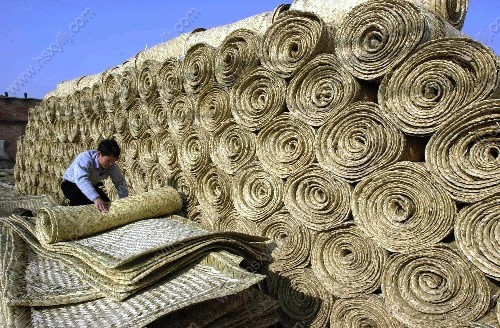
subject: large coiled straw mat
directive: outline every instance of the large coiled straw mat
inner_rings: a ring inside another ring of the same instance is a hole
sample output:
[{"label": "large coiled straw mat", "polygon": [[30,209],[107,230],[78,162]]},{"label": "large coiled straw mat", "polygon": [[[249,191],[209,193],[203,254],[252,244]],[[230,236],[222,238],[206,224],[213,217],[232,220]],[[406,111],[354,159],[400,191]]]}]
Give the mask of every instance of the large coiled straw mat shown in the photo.
[{"label": "large coiled straw mat", "polygon": [[496,280],[500,280],[500,241],[499,237],[500,221],[500,196],[496,195],[468,206],[462,209],[459,213],[456,219],[454,228],[456,241],[458,247],[468,260],[488,276]]},{"label": "large coiled straw mat", "polygon": [[287,84],[285,80],[281,78],[272,71],[259,66],[238,79],[232,89],[231,96],[231,111],[236,122],[249,130],[254,131],[261,129],[265,126],[277,115],[284,111],[286,105],[285,101]]},{"label": "large coiled straw mat", "polygon": [[30,196],[17,196],[14,198],[0,198],[0,216],[4,216],[9,215],[17,208],[22,208],[31,210],[33,214],[34,213],[38,212],[40,208],[45,207],[49,207],[56,206],[57,202],[49,195],[34,195]]},{"label": "large coiled straw mat", "polygon": [[62,307],[38,308],[31,309],[31,315],[33,327],[68,327],[72,326],[85,327],[93,327],[97,324],[106,327],[142,327],[160,317],[191,305],[212,299],[220,298],[243,291],[261,280],[264,276],[246,272],[217,254],[210,254],[201,262],[169,278],[165,279],[122,302],[114,302],[104,299]]},{"label": "large coiled straw mat", "polygon": [[198,124],[207,131],[213,132],[223,123],[231,118],[230,98],[229,93],[226,88],[219,84],[214,82],[211,82],[200,91],[197,103],[197,112]]},{"label": "large coiled straw mat", "polygon": [[325,23],[315,15],[310,13],[290,10],[281,14],[275,22],[268,28],[263,37],[261,47],[261,62],[267,68],[273,71],[279,76],[283,78],[290,78],[303,66],[317,54],[323,52],[328,52],[333,49],[332,38]]},{"label": "large coiled straw mat", "polygon": [[161,67],[158,72],[157,81],[158,90],[160,95],[168,104],[177,96],[184,92],[183,85],[182,65],[176,57],[172,57],[167,59],[162,63]]},{"label": "large coiled straw mat", "polygon": [[313,164],[290,176],[285,183],[284,202],[286,207],[294,217],[300,221],[309,228],[315,231],[325,231],[334,228],[350,218],[350,206],[352,187],[346,182],[336,177],[332,174],[322,169],[317,164]]},{"label": "large coiled straw mat", "polygon": [[329,318],[333,301],[333,297],[324,287],[311,269],[307,268],[295,269],[279,273],[279,274],[272,273],[268,276],[270,287],[271,296],[279,300],[280,306],[278,313],[280,316],[280,323],[288,328],[297,327],[310,327],[321,328],[328,327]]},{"label": "large coiled straw mat", "polygon": [[103,100],[102,89],[102,78],[98,78],[100,79],[91,86],[92,94],[91,92],[92,98],[92,107],[93,111],[96,115],[100,115],[105,113],[104,98]]},{"label": "large coiled straw mat", "polygon": [[231,199],[231,183],[230,176],[222,170],[214,165],[210,165],[204,172],[205,172],[198,180],[196,188],[196,195],[201,206],[209,213],[216,216],[222,216],[226,215],[231,211],[233,207]]},{"label": "large coiled straw mat", "polygon": [[315,143],[315,153],[320,166],[341,178],[351,182],[357,182],[369,174],[410,155],[405,138],[402,132],[391,123],[385,116],[381,115],[379,106],[375,103],[367,102],[356,102],[332,116],[326,124],[320,127],[317,133]]},{"label": "large coiled straw mat", "polygon": [[198,94],[202,88],[215,79],[215,57],[216,49],[204,43],[200,43],[190,47],[185,56],[182,65],[182,69],[184,80],[184,89],[189,94]]},{"label": "large coiled straw mat", "polygon": [[314,161],[315,157],[314,152],[315,129],[301,121],[297,120],[287,112],[274,118],[258,133],[257,142],[257,155],[264,168],[268,171],[282,178],[285,178],[294,172],[296,172]]},{"label": "large coiled straw mat", "polygon": [[460,257],[458,253],[447,245],[441,244],[408,254],[393,254],[390,258],[384,273],[382,281],[382,290],[386,304],[391,314],[408,327],[463,327],[461,322],[475,321],[485,315],[490,305],[490,288],[487,280],[481,272],[471,264]]},{"label": "large coiled straw mat", "polygon": [[353,224],[347,224],[329,232],[321,233],[315,238],[311,254],[311,260],[312,268],[316,275],[322,282],[325,287],[335,296],[344,298],[353,297],[363,294],[369,294],[380,288],[380,283],[388,254],[385,250],[377,245],[372,241],[357,227]]},{"label": "large coiled straw mat", "polygon": [[119,103],[120,99],[119,98],[120,86],[119,82],[121,76],[116,73],[116,68],[114,69],[110,69],[104,72],[102,76],[102,87],[103,99],[106,110],[106,112],[110,113],[115,111],[118,106],[119,108]]},{"label": "large coiled straw mat", "polygon": [[352,298],[339,299],[334,302],[330,319],[330,327],[335,328],[346,328],[369,327],[400,328],[404,328],[405,326],[390,315],[381,296],[375,295],[363,295]]},{"label": "large coiled straw mat", "polygon": [[269,269],[275,272],[285,271],[296,268],[304,268],[309,264],[310,260],[311,243],[312,237],[310,232],[301,222],[297,220],[286,210],[280,210],[271,215],[263,221],[258,223],[258,230],[260,235],[268,237],[273,242],[271,255],[272,261],[269,265]]},{"label": "large coiled straw mat", "polygon": [[150,128],[155,135],[159,135],[168,129],[168,121],[167,117],[168,113],[167,105],[164,99],[158,97],[147,103],[148,117],[148,124]]},{"label": "large coiled straw mat", "polygon": [[210,156],[213,162],[227,173],[232,174],[236,172],[241,168],[255,159],[256,147],[256,142],[257,138],[255,134],[243,128],[231,120],[221,124],[218,124],[219,127],[213,132],[210,150]]},{"label": "large coiled straw mat", "polygon": [[452,196],[457,201],[468,203],[476,202],[498,193],[500,189],[500,167],[498,163],[500,156],[500,100],[487,100],[478,102],[457,110],[455,114],[441,126],[431,138],[426,147],[426,161],[430,171],[434,174],[435,178]]},{"label": "large coiled straw mat", "polygon": [[329,121],[332,116],[352,102],[361,98],[361,87],[358,81],[341,65],[333,54],[319,54],[302,68],[297,73],[291,81],[287,91],[286,103],[293,116],[304,122],[313,126],[320,126]]},{"label": "large coiled straw mat", "polygon": [[[127,111],[128,115],[128,119],[129,131],[130,135],[135,139],[140,139],[144,134],[147,130],[148,126],[147,107],[147,102],[138,98],[136,102]],[[103,120],[97,119],[97,122],[101,122]]]},{"label": "large coiled straw mat", "polygon": [[282,180],[263,169],[259,162],[254,162],[244,167],[237,172],[232,181],[232,193],[231,191],[232,202],[237,212],[249,220],[256,221],[261,221],[268,217],[282,206],[283,202],[283,184]]},{"label": "large coiled straw mat", "polygon": [[195,105],[192,99],[185,95],[181,95],[174,98],[172,102],[168,108],[167,119],[169,128],[169,132],[176,138],[180,138],[180,136],[188,130],[195,122]]},{"label": "large coiled straw mat", "polygon": [[166,187],[156,190],[150,191],[146,193],[138,194],[114,201],[108,213],[98,213],[93,205],[66,207],[62,206],[54,207],[44,207],[38,211],[37,224],[36,228],[38,237],[43,243],[53,243],[91,235],[114,227],[139,220],[156,217],[176,212],[182,208],[182,201],[177,191],[170,187]]},{"label": "large coiled straw mat", "polygon": [[232,210],[229,214],[216,218],[216,230],[221,231],[228,231],[239,232],[252,235],[259,235],[256,224],[254,222],[247,220],[238,213],[236,211]]},{"label": "large coiled straw mat", "polygon": [[159,95],[158,90],[158,82],[157,84],[158,73],[161,67],[161,63],[157,61],[153,60],[145,60],[141,65],[137,67],[139,70],[139,75],[137,80],[138,86],[138,92],[141,98],[146,101],[151,101]]},{"label": "large coiled straw mat", "polygon": [[3,303],[8,306],[49,306],[70,304],[102,298],[104,296],[89,285],[71,270],[58,261],[52,259],[39,256],[28,246],[20,236],[13,232],[11,228],[2,224],[0,239],[8,241],[1,250],[2,259],[6,260],[2,268],[2,275],[6,281],[4,286],[7,287],[2,294]]},{"label": "large coiled straw mat", "polygon": [[160,134],[157,139],[158,145],[157,144],[158,154],[158,163],[165,172],[173,172],[178,169],[179,165],[177,157],[177,144],[173,138],[167,130]]},{"label": "large coiled straw mat", "polygon": [[353,75],[364,80],[375,80],[380,78],[400,63],[420,45],[430,40],[441,37],[459,35],[459,32],[442,20],[412,3],[404,0],[373,0],[360,4],[350,11],[337,30],[336,37],[336,53],[341,63],[350,70]]},{"label": "large coiled straw mat", "polygon": [[354,190],[351,205],[354,218],[356,222],[363,231],[378,244],[388,250],[395,252],[407,253],[433,245],[444,239],[452,230],[457,210],[455,204],[445,190],[433,179],[431,175],[422,164],[410,162],[399,162],[370,175],[357,184]]},{"label": "large coiled straw mat", "polygon": [[385,77],[379,90],[380,107],[392,120],[399,127],[406,133],[412,135],[428,135],[436,131],[456,110],[475,101],[487,99],[495,90],[500,82],[496,55],[490,49],[478,42],[465,38],[445,38],[428,42],[419,48],[399,67]]},{"label": "large coiled straw mat", "polygon": [[177,151],[179,163],[182,170],[194,176],[201,176],[206,171],[207,167],[211,162],[210,155],[210,143],[208,134],[203,132],[202,130],[194,129],[189,129],[181,136]]},{"label": "large coiled straw mat", "polygon": [[139,70],[134,67],[129,66],[124,69],[120,78],[119,85],[120,83],[120,90],[119,97],[122,110],[127,110],[133,106],[139,96],[138,89],[138,82]]},{"label": "large coiled straw mat", "polygon": [[260,50],[261,36],[253,31],[246,29],[238,29],[228,34],[218,49],[215,59],[215,75],[218,82],[222,85],[229,88],[233,86],[236,80],[246,71],[257,66],[260,62],[259,54]]}]

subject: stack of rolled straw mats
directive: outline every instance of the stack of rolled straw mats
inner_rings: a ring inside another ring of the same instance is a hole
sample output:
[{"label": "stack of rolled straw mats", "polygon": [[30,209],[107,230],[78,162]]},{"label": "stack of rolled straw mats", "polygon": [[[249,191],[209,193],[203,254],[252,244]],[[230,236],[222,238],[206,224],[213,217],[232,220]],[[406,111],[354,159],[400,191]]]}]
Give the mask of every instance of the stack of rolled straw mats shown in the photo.
[{"label": "stack of rolled straw mats", "polygon": [[[234,322],[241,326],[249,321],[261,322],[251,327],[261,327],[276,323],[277,302],[251,286],[261,281],[265,276],[239,268],[242,257],[257,261],[266,261],[264,238],[233,232],[221,232],[209,231],[179,216],[167,214],[176,212],[182,208],[180,195],[170,186],[115,201],[107,214],[100,214],[92,206],[68,207],[41,207],[36,218],[12,215],[0,219],[1,291],[1,304],[2,321],[6,327],[92,327],[96,325],[104,327],[142,327],[160,318],[164,322],[178,322],[179,310],[183,310],[186,327],[195,323],[198,327],[223,327],[223,322]],[[201,316],[199,309],[200,304],[214,307],[216,303],[220,308],[209,317]],[[244,317],[235,317],[234,311],[243,307],[247,310]]]},{"label": "stack of rolled straw mats", "polygon": [[[268,294],[280,302],[280,323],[287,327],[497,327],[500,269],[500,206],[500,116],[499,59],[490,49],[460,32],[468,6],[468,0],[297,0],[290,6],[280,6],[274,11],[209,30],[196,30],[148,50],[103,73],[63,83],[31,111],[26,136],[20,139],[16,170],[17,189],[23,193],[48,194],[61,200],[57,179],[76,152],[94,147],[101,137],[116,137],[123,149],[121,165],[134,194],[170,184],[183,195],[183,213],[193,221],[219,231],[235,231],[271,238],[273,262],[268,266]],[[94,257],[85,244],[59,250],[93,260],[87,271],[106,259],[119,266],[121,257]],[[107,285],[115,295],[141,284],[123,287],[118,276]],[[151,263],[151,272],[161,274]]]}]

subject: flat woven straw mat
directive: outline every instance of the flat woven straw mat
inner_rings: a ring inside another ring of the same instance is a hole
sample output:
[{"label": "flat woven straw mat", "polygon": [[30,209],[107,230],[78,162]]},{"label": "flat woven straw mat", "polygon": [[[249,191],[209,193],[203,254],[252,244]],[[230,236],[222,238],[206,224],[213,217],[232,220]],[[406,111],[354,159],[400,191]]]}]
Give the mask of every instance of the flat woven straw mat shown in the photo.
[{"label": "flat woven straw mat", "polygon": [[180,210],[182,206],[182,201],[177,191],[169,186],[164,188],[135,195],[122,199],[114,201],[108,212],[103,214],[96,211],[93,205],[67,207],[63,206],[42,208],[38,213],[37,224],[37,234],[39,239],[45,243],[52,243],[60,241],[69,240],[90,235],[118,226],[135,221],[169,214]]},{"label": "flat woven straw mat", "polygon": [[56,202],[51,196],[45,195],[40,195],[38,196],[22,196],[14,198],[0,198],[0,216],[5,216],[9,215],[17,208],[22,208],[31,210],[34,213],[38,212],[40,208],[45,207],[52,207],[58,204]]}]

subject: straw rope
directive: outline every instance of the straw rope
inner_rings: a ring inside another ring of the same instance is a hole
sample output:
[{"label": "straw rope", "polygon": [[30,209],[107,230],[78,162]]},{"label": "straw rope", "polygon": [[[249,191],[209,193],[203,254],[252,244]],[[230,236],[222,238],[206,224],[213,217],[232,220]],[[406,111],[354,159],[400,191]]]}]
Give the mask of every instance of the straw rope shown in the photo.
[{"label": "straw rope", "polygon": [[328,290],[336,296],[344,298],[353,297],[363,294],[368,294],[373,292],[380,287],[380,283],[387,257],[387,252],[378,246],[364,235],[359,228],[352,224],[346,224],[336,229],[330,233],[322,233],[315,239],[311,255],[312,268],[318,278]]},{"label": "straw rope", "polygon": [[456,219],[454,228],[457,245],[460,250],[470,262],[478,268],[488,276],[496,280],[500,280],[500,241],[498,238],[498,231],[500,224],[500,217],[498,216],[500,203],[500,196],[497,195],[487,199],[466,207],[460,211]]},{"label": "straw rope", "polygon": [[179,137],[194,124],[195,118],[194,110],[194,105],[191,99],[184,95],[180,95],[173,100],[171,105],[168,109],[167,118],[168,124],[171,134],[177,138]]},{"label": "straw rope", "polygon": [[349,12],[336,32],[336,53],[341,63],[350,70],[353,75],[363,80],[375,80],[381,77],[403,61],[419,45],[438,37],[458,35],[459,33],[443,21],[408,1],[396,0],[375,0],[362,3]]},{"label": "straw rope", "polygon": [[237,79],[246,71],[258,65],[260,61],[259,58],[259,48],[261,40],[260,36],[256,33],[250,30],[244,29],[238,29],[227,35],[223,42],[219,47],[215,59],[215,75],[218,82],[222,85],[228,88],[232,87]]},{"label": "straw rope", "polygon": [[236,82],[232,89],[231,98],[231,108],[233,116],[236,122],[249,130],[254,131],[261,129],[275,116],[281,113],[285,107],[285,98],[287,85],[285,80],[279,77],[275,73],[260,67],[248,72],[238,80]]},{"label": "straw rope", "polygon": [[120,90],[119,97],[122,110],[127,110],[133,106],[139,96],[138,89],[138,84],[139,70],[133,67],[125,68],[119,81],[120,85]]},{"label": "straw rope", "polygon": [[93,205],[89,205],[76,207],[45,207],[39,210],[36,229],[38,237],[44,243],[52,243],[76,238],[86,236],[124,224],[147,218],[163,215],[177,211],[181,208],[182,202],[177,192],[172,188],[168,187],[146,193],[131,196],[115,201],[111,207],[108,213],[100,213],[96,211]]},{"label": "straw rope", "polygon": [[212,132],[216,130],[225,121],[231,118],[230,99],[229,93],[222,85],[215,83],[210,83],[200,91],[197,104],[197,111],[199,119],[199,125],[206,130]]},{"label": "straw rope", "polygon": [[330,312],[333,301],[331,297],[322,285],[311,269],[306,268],[304,269],[296,269],[283,272],[278,276],[273,278],[272,285],[271,296],[277,298],[280,304],[280,308],[278,312],[280,316],[280,322],[286,327],[303,326],[320,328],[328,326]]},{"label": "straw rope", "polygon": [[216,49],[205,43],[199,43],[189,48],[185,55],[182,68],[184,80],[184,88],[188,94],[198,94],[202,88],[214,79],[214,70]]},{"label": "straw rope", "polygon": [[339,179],[330,173],[313,164],[294,174],[288,178],[285,185],[284,202],[287,208],[294,217],[302,222],[309,228],[316,231],[325,231],[339,225],[350,218],[350,209],[351,191],[352,187],[347,183]]},{"label": "straw rope", "polygon": [[286,102],[291,113],[297,118],[308,124],[315,126],[320,126],[330,120],[331,116],[346,107],[347,105],[361,97],[361,86],[353,76],[345,69],[340,64],[334,54],[319,54],[302,68],[297,73],[291,81],[287,91],[287,95]]},{"label": "straw rope", "polygon": [[354,298],[342,299],[336,300],[333,305],[330,320],[330,327],[337,328],[375,327],[396,328],[402,328],[405,326],[390,316],[385,306],[382,298],[376,295],[362,295]]},{"label": "straw rope", "polygon": [[272,250],[271,255],[273,261],[269,264],[269,269],[275,272],[279,272],[297,268],[305,268],[309,263],[312,236],[310,232],[301,222],[297,220],[285,210],[281,210],[274,213],[263,221],[258,223],[258,229],[260,234],[269,238],[274,242],[275,246]]},{"label": "straw rope", "polygon": [[257,162],[241,168],[236,174],[232,182],[232,190],[231,195],[233,204],[237,212],[249,220],[256,221],[262,221],[282,206],[283,192],[283,182],[277,177],[272,175],[262,168],[262,166]]},{"label": "straw rope", "polygon": [[459,109],[431,138],[426,148],[426,158],[429,169],[435,176],[436,180],[450,193],[455,200],[468,203],[476,202],[500,192],[500,168],[498,161],[500,154],[500,141],[499,137],[500,127],[500,100],[489,100],[474,103],[469,106]]},{"label": "straw rope", "polygon": [[298,121],[289,114],[285,113],[276,117],[265,127],[259,132],[257,139],[257,155],[263,166],[266,170],[280,177],[284,178],[310,164],[315,159],[314,150],[314,145],[315,133],[314,129],[305,123]]},{"label": "straw rope", "polygon": [[182,67],[180,62],[175,58],[167,58],[163,63],[158,73],[158,90],[160,95],[168,104],[176,97],[184,92],[183,85]]},{"label": "straw rope", "polygon": [[140,71],[137,80],[137,86],[138,92],[141,98],[146,101],[151,101],[158,96],[158,84],[157,79],[158,73],[161,67],[160,63],[154,60],[145,60],[139,68]]},{"label": "straw rope", "polygon": [[379,171],[365,178],[355,187],[351,206],[355,220],[362,230],[379,245],[391,251],[405,253],[411,252],[428,247],[444,239],[451,231],[457,211],[455,204],[443,188],[438,185],[424,166],[417,163],[407,162],[399,162]]},{"label": "straw rope", "polygon": [[244,129],[233,121],[228,121],[220,125],[218,129],[214,131],[212,138],[211,149],[210,155],[213,162],[227,173],[232,174],[241,169],[241,168],[255,159],[256,147],[256,135]]},{"label": "straw rope", "polygon": [[179,143],[177,152],[180,166],[182,170],[194,176],[201,176],[205,171],[210,162],[210,143],[206,134],[201,131],[190,129],[183,134]]},{"label": "straw rope", "polygon": [[379,91],[379,100],[383,111],[406,133],[413,135],[428,135],[434,132],[453,114],[456,109],[469,104],[475,101],[487,99],[493,92],[499,82],[497,57],[490,49],[475,41],[464,38],[446,38],[428,42],[418,49],[397,69],[392,73],[385,76]]},{"label": "straw rope", "polygon": [[223,171],[215,166],[210,166],[206,171],[199,179],[197,185],[197,197],[200,204],[205,210],[208,213],[215,216],[225,216],[232,210],[231,193],[231,184],[229,176]]},{"label": "straw rope", "polygon": [[405,138],[402,132],[398,129],[380,113],[380,109],[377,104],[368,102],[356,102],[331,117],[328,123],[322,126],[318,131],[315,142],[315,154],[321,167],[350,182],[355,182],[370,174],[379,170],[401,159],[405,155]]},{"label": "straw rope", "polygon": [[303,66],[313,58],[317,54],[323,52],[327,52],[333,48],[326,24],[314,14],[304,12],[289,10],[279,15],[279,16],[267,30],[264,35],[261,46],[261,60],[263,65],[274,72],[279,76],[283,78],[290,78]]},{"label": "straw rope", "polygon": [[439,245],[406,255],[402,254],[393,254],[389,260],[382,281],[382,291],[385,297],[385,303],[394,317],[409,327],[437,327],[448,326],[461,327],[460,321],[474,321],[482,316],[487,312],[490,301],[490,291],[487,281],[479,270],[464,260],[451,248],[445,245]]}]

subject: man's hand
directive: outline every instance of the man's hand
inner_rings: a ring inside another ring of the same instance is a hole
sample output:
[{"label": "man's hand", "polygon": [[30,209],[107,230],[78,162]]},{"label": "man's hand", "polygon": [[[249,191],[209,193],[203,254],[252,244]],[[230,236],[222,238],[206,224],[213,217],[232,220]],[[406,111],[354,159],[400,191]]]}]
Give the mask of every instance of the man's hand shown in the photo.
[{"label": "man's hand", "polygon": [[108,212],[109,204],[105,202],[99,197],[95,199],[94,202],[96,209],[102,213],[106,213]]}]

